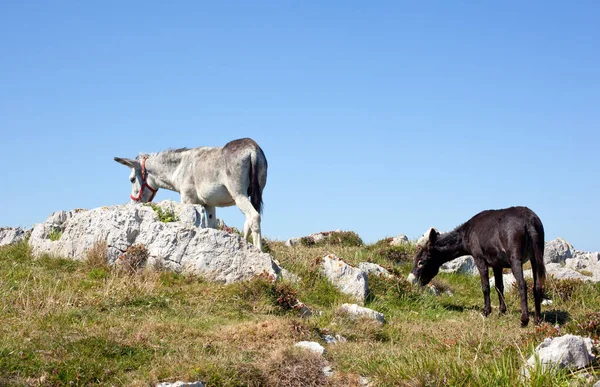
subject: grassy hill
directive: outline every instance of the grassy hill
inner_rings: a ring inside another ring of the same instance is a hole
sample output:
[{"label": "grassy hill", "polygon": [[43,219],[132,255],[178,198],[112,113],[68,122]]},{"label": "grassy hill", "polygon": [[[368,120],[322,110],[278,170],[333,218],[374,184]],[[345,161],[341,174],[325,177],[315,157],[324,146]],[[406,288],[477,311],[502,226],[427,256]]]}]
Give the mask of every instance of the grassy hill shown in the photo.
[{"label": "grassy hill", "polygon": [[[546,324],[520,329],[518,298],[515,291],[507,293],[508,314],[498,317],[495,291],[492,295],[493,314],[488,318],[481,317],[483,299],[478,276],[442,274],[435,278],[436,287],[454,293],[437,296],[426,290],[411,287],[404,279],[410,270],[414,246],[389,247],[386,240],[367,246],[360,245],[360,241],[342,238],[331,243],[311,244],[290,248],[279,242],[268,242],[268,248],[281,265],[301,277],[297,283],[273,283],[266,277],[239,284],[225,285],[208,282],[198,277],[173,273],[151,268],[136,271],[107,267],[102,261],[102,252],[91,252],[83,262],[47,257],[33,259],[25,242],[0,249],[0,385],[121,385],[146,386],[161,381],[204,381],[209,386],[329,385],[336,386],[359,385],[360,376],[367,376],[374,385],[441,386],[508,386],[523,385],[546,386],[587,385],[578,377],[584,372],[535,375],[526,383],[519,379],[520,367],[544,337],[569,333],[597,337],[600,331],[600,285],[571,281],[547,280],[547,294],[555,303],[542,309]],[[328,283],[318,271],[318,259],[331,252],[351,263],[369,261],[381,264],[397,275],[393,280],[369,276],[371,295],[364,306],[385,313],[386,325],[367,321],[353,321],[335,312],[338,306],[351,300]],[[325,345],[328,351],[323,358],[293,349],[293,344],[302,340],[323,342],[323,334],[342,335],[347,342]],[[306,303],[313,312],[311,319],[301,319],[289,305],[296,298]],[[329,364],[335,372],[333,377],[324,377],[320,369]],[[591,368],[587,372],[600,377],[600,370]]]}]

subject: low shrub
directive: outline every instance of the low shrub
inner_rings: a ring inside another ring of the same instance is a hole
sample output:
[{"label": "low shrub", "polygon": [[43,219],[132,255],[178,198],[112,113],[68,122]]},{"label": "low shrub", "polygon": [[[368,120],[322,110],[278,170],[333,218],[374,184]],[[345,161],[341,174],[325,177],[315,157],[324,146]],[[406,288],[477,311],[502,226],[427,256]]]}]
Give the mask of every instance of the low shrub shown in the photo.
[{"label": "low shrub", "polygon": [[133,273],[143,268],[147,261],[149,256],[149,253],[146,247],[142,244],[136,244],[127,248],[127,250],[121,255],[118,258],[117,264],[125,271],[129,273]]}]

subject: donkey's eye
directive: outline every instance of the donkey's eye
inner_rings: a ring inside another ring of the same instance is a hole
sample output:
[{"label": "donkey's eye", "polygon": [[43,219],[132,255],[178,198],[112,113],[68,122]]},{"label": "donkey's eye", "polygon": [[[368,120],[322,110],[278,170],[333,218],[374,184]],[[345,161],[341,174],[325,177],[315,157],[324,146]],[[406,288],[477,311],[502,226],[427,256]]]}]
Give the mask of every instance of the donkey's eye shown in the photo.
[{"label": "donkey's eye", "polygon": [[135,177],[131,177],[130,179],[131,183],[134,183],[135,181]]},{"label": "donkey's eye", "polygon": [[418,267],[420,267],[424,266],[425,262],[424,260],[420,260],[418,263]]}]

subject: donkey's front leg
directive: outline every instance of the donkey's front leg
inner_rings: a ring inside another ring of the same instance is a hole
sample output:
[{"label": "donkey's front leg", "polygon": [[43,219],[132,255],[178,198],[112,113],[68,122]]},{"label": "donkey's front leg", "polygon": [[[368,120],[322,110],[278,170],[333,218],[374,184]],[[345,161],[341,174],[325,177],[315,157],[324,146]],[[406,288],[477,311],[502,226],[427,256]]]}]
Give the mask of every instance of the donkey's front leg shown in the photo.
[{"label": "donkey's front leg", "polygon": [[483,260],[484,259],[475,259],[476,265],[480,274],[482,289],[484,297],[484,305],[483,314],[486,318],[491,312],[490,290],[489,277],[489,272],[488,268]]},{"label": "donkey's front leg", "polygon": [[207,227],[210,228],[216,229],[218,225],[218,223],[216,215],[216,208],[213,206],[204,206],[206,213],[207,217],[206,224],[207,222]]}]

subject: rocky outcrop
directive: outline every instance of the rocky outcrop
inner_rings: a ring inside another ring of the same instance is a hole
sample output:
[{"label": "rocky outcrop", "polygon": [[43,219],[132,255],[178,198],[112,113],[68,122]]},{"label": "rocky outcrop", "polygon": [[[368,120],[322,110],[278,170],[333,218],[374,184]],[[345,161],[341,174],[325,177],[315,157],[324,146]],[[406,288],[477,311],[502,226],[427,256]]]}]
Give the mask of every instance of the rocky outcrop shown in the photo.
[{"label": "rocky outcrop", "polygon": [[342,292],[352,296],[360,302],[364,302],[369,292],[367,274],[362,270],[348,264],[340,258],[334,255],[329,255],[322,258],[321,263],[322,272],[328,280]]},{"label": "rocky outcrop", "polygon": [[[35,255],[47,254],[80,260],[85,259],[87,251],[99,242],[106,242],[108,261],[113,264],[131,245],[141,244],[145,246],[149,254],[149,264],[157,264],[167,269],[201,275],[212,280],[228,283],[250,279],[256,275],[264,273],[274,276],[286,274],[268,254],[262,253],[246,242],[241,236],[214,229],[202,228],[202,207],[177,203],[172,201],[164,201],[157,204],[156,211],[150,206],[132,203],[124,205],[98,208],[91,210],[60,211],[50,216],[45,222],[35,226],[29,241]],[[165,223],[158,218],[159,207],[163,212],[172,211],[170,218],[176,221]]]},{"label": "rocky outcrop", "polygon": [[529,374],[535,367],[537,362],[541,366],[543,371],[549,371],[566,368],[575,370],[586,367],[591,363],[594,358],[592,353],[593,343],[591,339],[568,334],[563,336],[554,338],[547,338],[536,348],[534,354],[528,360],[522,372],[524,376],[529,376]]},{"label": "rocky outcrop", "polygon": [[559,237],[551,241],[545,243],[544,254],[544,263],[563,263],[567,259],[573,257],[574,247],[570,243]]},{"label": "rocky outcrop", "polygon": [[338,308],[338,313],[345,314],[352,318],[364,318],[377,321],[382,324],[385,322],[384,314],[368,308],[360,306],[356,304],[349,304],[345,303]]},{"label": "rocky outcrop", "polygon": [[2,227],[0,230],[0,246],[8,245],[13,244],[25,239],[30,236],[32,229],[24,230],[19,227]]}]

